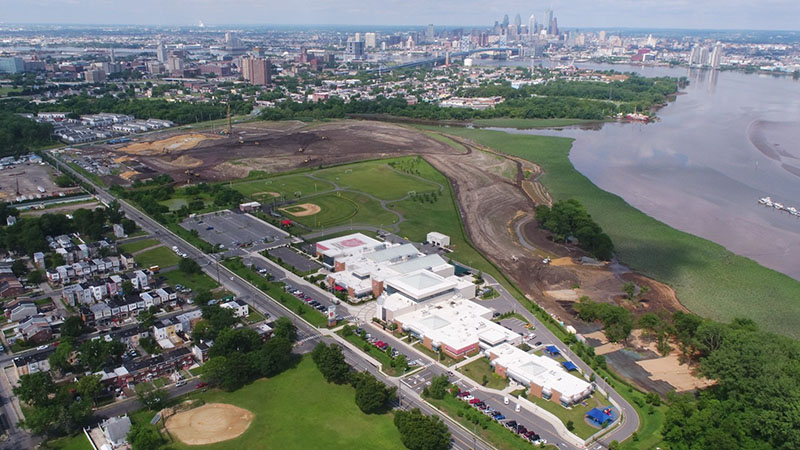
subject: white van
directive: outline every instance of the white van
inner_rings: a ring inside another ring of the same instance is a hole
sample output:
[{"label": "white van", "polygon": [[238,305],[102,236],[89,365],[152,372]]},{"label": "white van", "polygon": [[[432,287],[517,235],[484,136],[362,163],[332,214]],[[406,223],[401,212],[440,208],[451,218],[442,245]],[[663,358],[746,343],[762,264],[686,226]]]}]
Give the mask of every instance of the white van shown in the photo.
[{"label": "white van", "polygon": [[508,405],[509,403],[509,399],[508,397],[504,397],[504,401],[503,399],[505,405]]}]

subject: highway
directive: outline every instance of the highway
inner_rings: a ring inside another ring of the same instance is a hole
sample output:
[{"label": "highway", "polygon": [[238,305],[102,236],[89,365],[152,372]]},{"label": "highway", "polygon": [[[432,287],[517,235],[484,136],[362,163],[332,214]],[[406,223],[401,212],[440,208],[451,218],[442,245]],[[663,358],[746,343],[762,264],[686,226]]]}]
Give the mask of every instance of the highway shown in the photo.
[{"label": "highway", "polygon": [[[126,216],[136,221],[142,229],[151,233],[168,247],[177,246],[191,258],[199,262],[204,272],[213,278],[217,279],[217,270],[220,275],[220,281],[224,287],[257,309],[260,313],[267,313],[274,317],[285,316],[290,318],[298,329],[299,340],[322,335],[320,331],[300,318],[296,314],[268,296],[223,266],[211,255],[206,254],[174,234],[164,226],[139,211],[123,199],[118,199],[66,164],[62,164],[62,168],[95,188],[98,199],[107,204],[115,200],[119,201]],[[465,449],[488,449],[493,448],[447,417],[443,417],[450,430],[454,441],[454,448]],[[349,364],[358,369],[368,370],[387,384],[392,384],[391,380],[382,374],[366,359],[358,352],[345,350],[345,356]],[[419,408],[430,415],[434,410],[417,395],[409,395],[405,400],[410,406]],[[137,404],[130,401],[130,410],[134,410]]]}]

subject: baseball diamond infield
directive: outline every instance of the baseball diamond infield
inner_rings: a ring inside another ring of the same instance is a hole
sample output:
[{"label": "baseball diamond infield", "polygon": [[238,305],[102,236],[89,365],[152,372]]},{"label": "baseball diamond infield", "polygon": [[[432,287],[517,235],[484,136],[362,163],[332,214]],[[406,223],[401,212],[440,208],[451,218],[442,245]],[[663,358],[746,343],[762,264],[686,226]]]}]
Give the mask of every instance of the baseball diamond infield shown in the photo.
[{"label": "baseball diamond infield", "polygon": [[288,207],[280,208],[281,210],[286,212],[294,216],[299,217],[303,217],[313,215],[319,213],[321,210],[320,206],[310,203],[303,203],[305,204],[293,205]]},{"label": "baseball diamond infield", "polygon": [[189,445],[202,445],[215,443],[235,438],[246,431],[253,419],[253,413],[245,409],[233,405],[220,403],[210,403],[203,406],[176,414],[166,420],[166,428],[176,438]]}]

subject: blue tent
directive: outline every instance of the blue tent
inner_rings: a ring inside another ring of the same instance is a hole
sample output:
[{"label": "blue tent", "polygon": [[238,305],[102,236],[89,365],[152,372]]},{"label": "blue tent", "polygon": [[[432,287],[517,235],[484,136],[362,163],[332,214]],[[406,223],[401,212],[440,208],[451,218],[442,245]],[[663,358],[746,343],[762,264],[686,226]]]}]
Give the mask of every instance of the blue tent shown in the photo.
[{"label": "blue tent", "polygon": [[608,422],[612,420],[611,416],[606,414],[601,410],[597,408],[594,408],[588,412],[585,416],[597,424],[601,426]]},{"label": "blue tent", "polygon": [[549,354],[554,355],[559,355],[560,353],[559,349],[556,346],[552,345],[548,345],[547,347],[546,345],[546,350]]},{"label": "blue tent", "polygon": [[577,370],[577,367],[573,362],[569,361],[564,361],[566,362],[562,362],[562,364],[566,370],[570,371]]}]

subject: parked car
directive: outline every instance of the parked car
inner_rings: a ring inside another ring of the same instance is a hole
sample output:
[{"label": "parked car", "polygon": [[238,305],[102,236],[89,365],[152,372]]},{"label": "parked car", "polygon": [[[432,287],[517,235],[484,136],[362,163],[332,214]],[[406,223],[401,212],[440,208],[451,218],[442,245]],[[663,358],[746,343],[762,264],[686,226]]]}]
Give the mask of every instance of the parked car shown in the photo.
[{"label": "parked car", "polygon": [[187,381],[185,380],[181,380],[175,383],[175,385],[176,387],[180,387],[186,385],[187,383]]},{"label": "parked car", "polygon": [[516,429],[517,425],[516,421],[512,420],[510,420],[506,422],[505,421],[504,425],[506,428],[511,429]]},{"label": "parked car", "polygon": [[208,384],[204,382],[199,382],[201,383],[196,384],[196,389],[200,389],[204,388],[208,386]]},{"label": "parked car", "polygon": [[504,420],[505,418],[505,417],[502,413],[496,412],[493,416],[495,420],[500,421]]},{"label": "parked car", "polygon": [[469,403],[474,405],[475,404],[481,401],[479,400],[481,399],[475,398],[473,396],[473,398],[469,400]]}]

